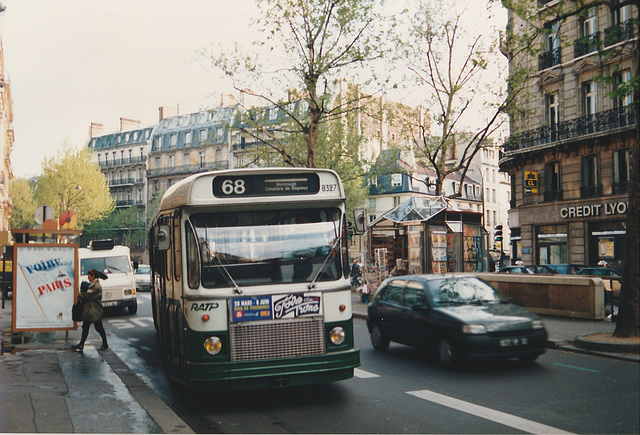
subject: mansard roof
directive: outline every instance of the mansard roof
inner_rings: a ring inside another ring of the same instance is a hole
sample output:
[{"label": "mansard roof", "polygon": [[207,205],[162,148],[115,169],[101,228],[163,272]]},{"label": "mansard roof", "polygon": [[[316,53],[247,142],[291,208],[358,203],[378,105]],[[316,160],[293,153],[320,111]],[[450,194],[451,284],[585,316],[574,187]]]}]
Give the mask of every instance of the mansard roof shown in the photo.
[{"label": "mansard roof", "polygon": [[122,131],[97,137],[91,138],[88,145],[89,149],[96,151],[111,148],[122,147],[148,143],[150,139],[153,127],[149,127],[145,128],[128,131]]}]

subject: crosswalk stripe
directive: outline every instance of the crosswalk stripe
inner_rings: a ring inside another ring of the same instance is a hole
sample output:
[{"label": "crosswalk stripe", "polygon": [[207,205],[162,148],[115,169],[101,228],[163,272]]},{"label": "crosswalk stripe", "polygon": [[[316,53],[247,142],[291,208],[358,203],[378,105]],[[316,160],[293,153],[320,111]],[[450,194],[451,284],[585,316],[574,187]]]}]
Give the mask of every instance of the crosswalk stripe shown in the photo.
[{"label": "crosswalk stripe", "polygon": [[427,390],[422,390],[418,391],[411,391],[407,393],[428,401],[473,415],[529,433],[540,434],[538,433],[553,434],[569,434],[569,432],[512,415],[450,397]]}]

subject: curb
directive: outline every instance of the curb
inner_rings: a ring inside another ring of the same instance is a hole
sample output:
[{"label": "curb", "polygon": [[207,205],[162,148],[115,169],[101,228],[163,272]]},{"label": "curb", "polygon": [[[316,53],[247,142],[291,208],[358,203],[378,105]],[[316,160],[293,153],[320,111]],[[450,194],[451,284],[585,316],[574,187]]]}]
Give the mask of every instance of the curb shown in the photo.
[{"label": "curb", "polygon": [[633,353],[638,354],[640,351],[640,343],[631,344],[619,343],[612,343],[604,342],[587,338],[590,336],[578,336],[575,341],[575,345],[579,347],[587,350],[604,352],[623,353]]}]

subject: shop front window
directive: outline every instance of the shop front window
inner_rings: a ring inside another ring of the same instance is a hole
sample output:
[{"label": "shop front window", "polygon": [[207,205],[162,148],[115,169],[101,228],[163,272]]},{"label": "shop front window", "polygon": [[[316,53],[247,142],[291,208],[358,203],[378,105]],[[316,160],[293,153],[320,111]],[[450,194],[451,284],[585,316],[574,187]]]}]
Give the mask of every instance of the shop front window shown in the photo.
[{"label": "shop front window", "polygon": [[567,244],[567,225],[551,225],[549,226],[540,226],[536,228],[537,240],[537,264],[561,264],[568,263]]}]

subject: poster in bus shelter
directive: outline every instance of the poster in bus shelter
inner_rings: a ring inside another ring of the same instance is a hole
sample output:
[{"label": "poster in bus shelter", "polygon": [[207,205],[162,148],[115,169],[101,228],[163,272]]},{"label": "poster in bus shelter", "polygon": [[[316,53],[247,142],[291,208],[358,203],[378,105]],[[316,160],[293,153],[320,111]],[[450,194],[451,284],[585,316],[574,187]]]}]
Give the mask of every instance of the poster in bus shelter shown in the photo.
[{"label": "poster in bus shelter", "polygon": [[71,316],[71,309],[77,294],[77,274],[78,267],[77,244],[16,244],[14,258],[13,327],[13,331],[40,331],[75,330],[75,324]]}]

